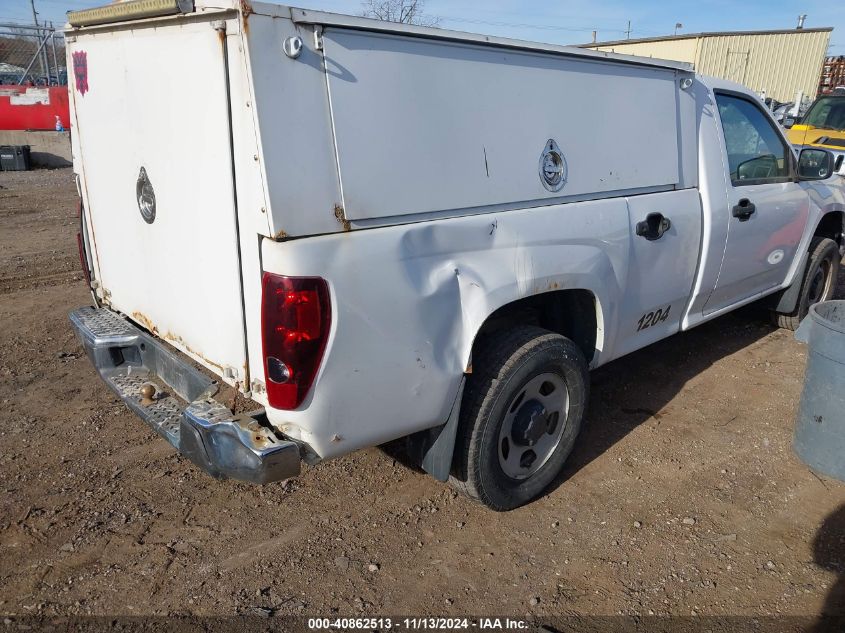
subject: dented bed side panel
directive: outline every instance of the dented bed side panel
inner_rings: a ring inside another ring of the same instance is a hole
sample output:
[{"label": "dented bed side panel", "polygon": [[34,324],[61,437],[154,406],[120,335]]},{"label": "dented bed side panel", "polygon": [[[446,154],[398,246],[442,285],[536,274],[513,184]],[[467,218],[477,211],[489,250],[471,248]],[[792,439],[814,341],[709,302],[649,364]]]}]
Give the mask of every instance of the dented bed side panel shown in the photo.
[{"label": "dented bed side panel", "polygon": [[320,276],[329,281],[333,308],[332,331],[320,372],[302,407],[296,411],[268,410],[268,418],[285,434],[308,443],[320,457],[331,457],[365,446],[370,446],[445,422],[470,359],[472,343],[481,324],[497,308],[518,299],[559,289],[577,288],[591,291],[595,295],[598,326],[594,364],[612,356],[614,341],[606,333],[614,332],[629,254],[629,223],[626,199],[618,198],[435,221],[277,243],[265,239],[262,246],[264,270],[291,275]]}]

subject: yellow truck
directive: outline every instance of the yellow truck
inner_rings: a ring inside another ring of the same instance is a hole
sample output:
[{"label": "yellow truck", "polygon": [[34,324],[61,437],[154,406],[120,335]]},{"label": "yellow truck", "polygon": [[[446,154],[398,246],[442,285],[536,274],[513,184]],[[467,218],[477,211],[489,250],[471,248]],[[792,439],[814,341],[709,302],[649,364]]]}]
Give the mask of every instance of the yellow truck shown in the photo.
[{"label": "yellow truck", "polygon": [[793,125],[787,132],[789,141],[798,149],[806,147],[817,147],[826,149],[835,154],[835,171],[841,175],[845,175],[845,132],[845,95],[827,95],[817,98],[800,122]]}]

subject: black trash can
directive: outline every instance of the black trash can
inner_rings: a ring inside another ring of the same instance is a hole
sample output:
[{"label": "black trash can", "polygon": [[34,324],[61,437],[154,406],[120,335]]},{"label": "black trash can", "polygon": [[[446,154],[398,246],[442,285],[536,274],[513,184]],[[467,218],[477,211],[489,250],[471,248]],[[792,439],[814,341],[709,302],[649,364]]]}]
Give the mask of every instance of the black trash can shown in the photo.
[{"label": "black trash can", "polygon": [[5,171],[26,171],[31,169],[30,145],[5,145],[0,147],[0,170]]}]

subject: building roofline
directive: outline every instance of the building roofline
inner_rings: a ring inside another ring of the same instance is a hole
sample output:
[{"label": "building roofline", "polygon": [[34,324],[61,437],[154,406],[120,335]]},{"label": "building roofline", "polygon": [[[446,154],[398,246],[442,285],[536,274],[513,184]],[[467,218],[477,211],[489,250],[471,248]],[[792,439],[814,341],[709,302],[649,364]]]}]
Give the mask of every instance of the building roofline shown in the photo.
[{"label": "building roofline", "polygon": [[711,37],[757,35],[792,34],[827,32],[832,32],[834,27],[819,27],[815,28],[790,29],[770,30],[742,31],[724,31],[691,33],[687,34],[615,40],[596,42],[578,45],[583,48],[589,48],[637,43],[643,43],[667,41],[675,41]]}]

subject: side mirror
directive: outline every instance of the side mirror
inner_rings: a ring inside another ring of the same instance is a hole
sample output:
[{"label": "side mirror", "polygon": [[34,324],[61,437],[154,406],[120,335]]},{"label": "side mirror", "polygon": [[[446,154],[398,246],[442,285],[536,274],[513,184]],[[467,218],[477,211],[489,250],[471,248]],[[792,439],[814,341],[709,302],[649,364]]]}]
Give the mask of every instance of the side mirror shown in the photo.
[{"label": "side mirror", "polygon": [[787,129],[791,128],[796,122],[795,118],[791,117],[784,117],[783,122],[783,127]]},{"label": "side mirror", "polygon": [[798,174],[799,180],[806,181],[824,180],[831,176],[834,171],[834,155],[826,149],[807,148],[800,151],[798,163]]}]

